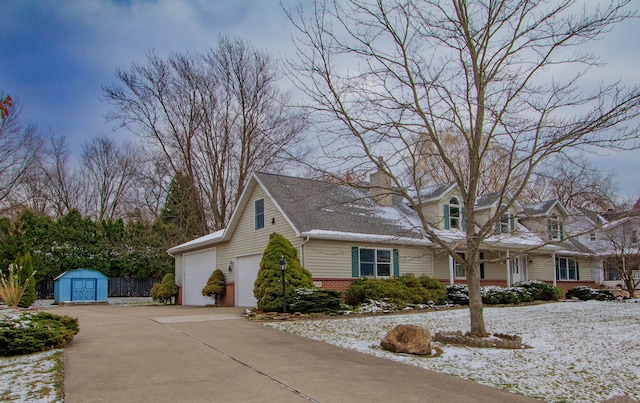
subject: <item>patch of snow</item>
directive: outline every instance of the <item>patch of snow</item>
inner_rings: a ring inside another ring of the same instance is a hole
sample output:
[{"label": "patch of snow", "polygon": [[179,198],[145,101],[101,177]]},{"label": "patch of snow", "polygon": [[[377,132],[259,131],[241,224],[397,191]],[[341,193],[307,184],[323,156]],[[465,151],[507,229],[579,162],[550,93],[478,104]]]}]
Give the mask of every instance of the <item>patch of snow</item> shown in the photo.
[{"label": "patch of snow", "polygon": [[315,230],[308,231],[301,233],[301,237],[308,237],[316,239],[345,240],[369,242],[383,242],[407,244],[426,245],[433,245],[433,243],[426,239],[411,238],[405,237],[400,237],[388,235],[380,235],[364,233],[355,233],[338,231],[313,229]]},{"label": "patch of snow", "polygon": [[0,357],[0,396],[3,401],[48,403],[49,402],[62,402],[62,396],[57,397],[54,386],[55,382],[55,369],[56,361],[55,357],[56,353],[62,354],[62,350],[51,350],[45,352],[27,355],[11,357]]},{"label": "patch of snow", "polygon": [[468,310],[431,311],[427,313],[317,321],[270,323],[272,327],[342,347],[448,374],[480,383],[548,401],[604,401],[614,396],[625,395],[640,401],[640,319],[640,304],[611,302],[589,301],[553,303],[509,308],[484,308],[485,325],[490,333],[515,334],[522,336],[523,342],[534,348],[518,350],[487,349],[448,345],[441,345],[444,354],[436,358],[425,358],[396,354],[380,349],[379,344],[387,332],[398,324],[415,324],[425,327],[432,333],[469,329]]}]

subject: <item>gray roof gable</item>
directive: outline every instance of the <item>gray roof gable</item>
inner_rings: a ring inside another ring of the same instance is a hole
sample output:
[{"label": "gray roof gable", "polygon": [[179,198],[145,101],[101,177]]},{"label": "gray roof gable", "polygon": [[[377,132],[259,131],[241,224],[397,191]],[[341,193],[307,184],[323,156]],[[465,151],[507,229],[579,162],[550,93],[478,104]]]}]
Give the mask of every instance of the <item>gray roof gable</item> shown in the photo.
[{"label": "gray roof gable", "polygon": [[303,233],[315,230],[390,236],[407,238],[424,239],[416,213],[405,205],[400,197],[394,196],[392,206],[381,206],[371,198],[368,191],[350,186],[309,179],[263,173],[254,173],[255,177],[273,199],[299,233]]}]

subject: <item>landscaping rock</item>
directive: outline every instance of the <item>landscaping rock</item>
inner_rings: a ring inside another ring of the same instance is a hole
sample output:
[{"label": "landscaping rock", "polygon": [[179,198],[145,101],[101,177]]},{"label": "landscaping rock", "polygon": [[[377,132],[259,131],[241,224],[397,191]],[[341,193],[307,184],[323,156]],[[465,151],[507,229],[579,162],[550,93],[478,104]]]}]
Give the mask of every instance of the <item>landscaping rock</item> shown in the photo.
[{"label": "landscaping rock", "polygon": [[404,353],[418,355],[431,355],[431,336],[428,330],[416,325],[398,325],[390,330],[384,338],[381,343],[382,348],[388,351],[399,353]]}]

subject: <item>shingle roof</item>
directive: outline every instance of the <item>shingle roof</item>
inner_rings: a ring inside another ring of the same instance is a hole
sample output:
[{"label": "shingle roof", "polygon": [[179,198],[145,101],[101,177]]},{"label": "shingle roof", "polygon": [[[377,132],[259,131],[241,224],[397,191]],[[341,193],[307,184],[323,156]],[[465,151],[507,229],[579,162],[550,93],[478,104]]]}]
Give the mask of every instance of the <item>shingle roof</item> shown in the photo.
[{"label": "shingle roof", "polygon": [[368,191],[350,186],[309,179],[255,172],[255,176],[262,184],[299,232],[303,233],[315,230],[334,231],[358,234],[382,235],[418,239],[424,239],[417,217],[414,211],[405,205],[400,197],[394,196],[392,206],[381,206],[371,198]]},{"label": "shingle roof", "polygon": [[552,199],[537,203],[524,206],[524,214],[530,216],[535,216],[545,214],[550,210],[557,201],[556,199]]},{"label": "shingle roof", "polygon": [[476,208],[481,209],[487,207],[489,207],[498,201],[502,193],[498,192],[492,192],[494,193],[490,193],[477,196],[475,206]]},{"label": "shingle roof", "polygon": [[455,184],[454,182],[444,183],[445,184],[434,185],[420,190],[419,195],[420,199],[424,202],[435,199],[439,199]]}]

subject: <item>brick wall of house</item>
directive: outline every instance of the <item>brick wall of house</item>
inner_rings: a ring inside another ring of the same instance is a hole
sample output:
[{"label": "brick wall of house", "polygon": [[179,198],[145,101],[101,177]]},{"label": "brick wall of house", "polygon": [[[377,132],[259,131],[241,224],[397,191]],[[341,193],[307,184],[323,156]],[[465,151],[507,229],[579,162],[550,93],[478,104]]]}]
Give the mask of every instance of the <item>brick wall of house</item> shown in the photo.
[{"label": "brick wall of house", "polygon": [[327,289],[336,290],[342,292],[346,291],[350,286],[356,279],[347,279],[317,278],[313,279],[315,285],[322,288]]},{"label": "brick wall of house", "polygon": [[221,306],[227,306],[231,307],[235,306],[235,283],[233,282],[226,282],[226,292],[221,302]]}]

